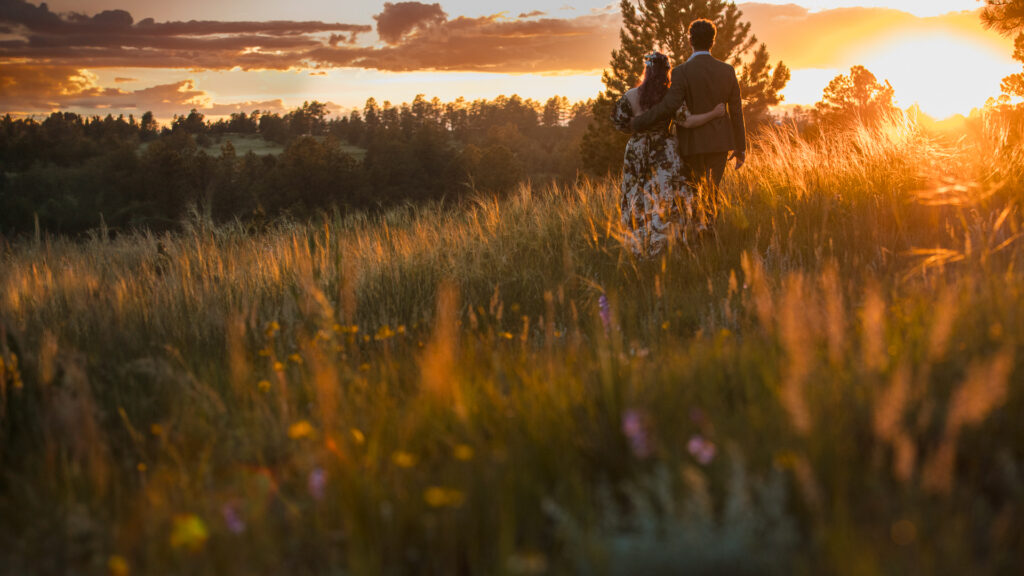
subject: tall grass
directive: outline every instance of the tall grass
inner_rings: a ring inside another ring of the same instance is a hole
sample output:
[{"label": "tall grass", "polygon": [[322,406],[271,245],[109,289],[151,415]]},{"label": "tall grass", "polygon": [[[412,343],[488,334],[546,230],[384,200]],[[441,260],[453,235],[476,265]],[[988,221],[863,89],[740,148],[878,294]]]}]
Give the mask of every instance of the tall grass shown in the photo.
[{"label": "tall grass", "polygon": [[212,227],[197,217],[180,235],[107,238],[101,231],[85,243],[53,238],[9,246],[0,266],[0,565],[5,573],[357,574],[711,573],[1013,573],[1024,567],[1024,428],[1014,416],[1024,407],[1019,360],[1024,336],[1020,152],[992,133],[944,144],[901,120],[877,129],[862,128],[808,142],[784,130],[764,133],[748,167],[727,177],[712,230],[652,261],[637,261],[623,246],[616,181],[540,190],[526,186],[508,200],[481,199],[469,207],[408,208],[377,217],[328,218],[248,236],[242,227]]}]

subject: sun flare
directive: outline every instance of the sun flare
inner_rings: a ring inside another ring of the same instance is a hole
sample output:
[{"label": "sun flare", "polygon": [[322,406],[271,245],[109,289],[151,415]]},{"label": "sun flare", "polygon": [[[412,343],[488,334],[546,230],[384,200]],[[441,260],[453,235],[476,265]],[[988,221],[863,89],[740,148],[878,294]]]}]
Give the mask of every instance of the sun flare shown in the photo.
[{"label": "sun flare", "polygon": [[897,102],[902,108],[918,103],[924,112],[940,120],[956,114],[967,114],[972,108],[981,107],[988,98],[999,93],[999,79],[1018,70],[1019,66],[1006,55],[981,42],[952,32],[948,34],[916,34],[885,40],[862,52],[858,59],[881,80],[888,79],[893,85]]}]

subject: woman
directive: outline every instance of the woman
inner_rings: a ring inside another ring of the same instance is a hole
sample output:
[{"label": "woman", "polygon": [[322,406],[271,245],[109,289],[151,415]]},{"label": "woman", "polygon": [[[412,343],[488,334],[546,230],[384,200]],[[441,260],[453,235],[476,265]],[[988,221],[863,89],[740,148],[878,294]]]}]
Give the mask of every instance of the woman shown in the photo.
[{"label": "woman", "polygon": [[[626,147],[624,161],[622,187],[622,222],[632,233],[632,238],[628,239],[631,249],[639,256],[653,256],[662,251],[679,230],[680,209],[688,213],[692,209],[693,191],[687,183],[682,162],[677,151],[677,143],[670,131],[671,120],[667,120],[646,131],[633,134]],[[643,81],[636,87],[627,91],[617,104],[611,119],[618,130],[629,133],[630,120],[660,102],[669,89],[670,64],[666,55],[656,52],[645,57],[645,71]],[[705,114],[692,115],[683,109],[674,122],[683,128],[697,127],[726,114],[725,104],[719,104],[714,110]]]}]

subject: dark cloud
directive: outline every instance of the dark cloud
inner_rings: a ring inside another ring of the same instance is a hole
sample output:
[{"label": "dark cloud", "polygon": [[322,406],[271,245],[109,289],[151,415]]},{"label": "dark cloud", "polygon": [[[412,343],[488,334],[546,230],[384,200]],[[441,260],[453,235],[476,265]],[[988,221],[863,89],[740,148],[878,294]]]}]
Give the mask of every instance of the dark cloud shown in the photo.
[{"label": "dark cloud", "polygon": [[377,31],[380,38],[389,44],[397,44],[408,34],[417,30],[427,30],[434,26],[442,25],[447,19],[447,15],[442,9],[440,4],[426,4],[418,2],[406,2],[392,3],[386,2],[382,12],[374,17],[377,22]]},{"label": "dark cloud", "polygon": [[448,19],[440,5],[414,2],[386,3],[376,18],[378,32],[387,45],[378,47],[357,44],[358,34],[371,30],[369,26],[316,22],[231,22],[199,21],[159,23],[147,18],[136,23],[128,12],[113,10],[94,15],[52,13],[44,4],[37,6],[24,0],[0,0],[0,26],[12,27],[15,37],[0,39],[0,64],[42,63],[71,66],[80,69],[126,67],[172,68],[197,70],[322,68],[357,67],[394,71],[409,70],[443,70],[529,72],[596,71],[605,66],[611,50],[616,46],[620,20],[618,14],[592,14],[570,19],[509,20],[501,16]]},{"label": "dark cloud", "polygon": [[584,16],[572,19],[506,20],[498,16],[453,19],[404,39],[401,43],[381,48],[359,47],[323,47],[310,53],[310,58],[320,66],[337,67],[357,67],[393,71],[431,70],[524,73],[542,73],[566,71],[597,71],[606,66],[610,52],[617,46],[620,17],[616,14]]},{"label": "dark cloud", "polygon": [[539,10],[535,10],[527,13],[520,13],[518,17],[521,19],[526,19],[538,17],[547,15],[547,13],[543,11]]},{"label": "dark cloud", "polygon": [[329,42],[353,44],[358,34],[373,30],[367,25],[310,21],[222,22],[215,21],[157,22],[149,18],[136,23],[128,11],[108,10],[92,16],[77,13],[59,14],[51,12],[45,3],[37,6],[24,0],[0,0],[0,27],[7,28],[13,37],[0,41],[0,59],[27,59],[82,66],[127,66],[225,69],[240,66],[283,68],[303,65],[301,53],[325,44],[324,34],[330,34]]}]

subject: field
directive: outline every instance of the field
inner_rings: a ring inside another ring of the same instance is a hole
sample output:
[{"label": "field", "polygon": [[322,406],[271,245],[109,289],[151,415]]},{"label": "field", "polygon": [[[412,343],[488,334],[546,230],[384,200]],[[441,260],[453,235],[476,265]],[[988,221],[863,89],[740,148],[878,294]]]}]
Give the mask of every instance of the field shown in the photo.
[{"label": "field", "polygon": [[[237,156],[243,156],[251,152],[258,156],[277,155],[283,152],[285,147],[280,144],[265,140],[261,135],[231,133],[226,133],[218,139],[213,139],[209,145],[199,148],[210,156],[217,157],[221,155],[224,144],[231,142]],[[362,160],[365,156],[367,150],[341,141],[339,148],[357,160]],[[143,151],[148,144],[144,144],[140,147]]]},{"label": "field", "polygon": [[808,142],[786,131],[764,134],[747,167],[728,175],[713,230],[653,261],[639,261],[623,248],[616,181],[586,182],[570,189],[522,189],[508,200],[482,198],[468,207],[410,208],[379,216],[280,224],[260,236],[195,220],[179,235],[94,236],[87,243],[50,239],[4,246],[0,266],[0,572],[12,574],[679,574],[913,574],[1015,574],[1024,569],[1024,282],[1022,166],[1019,148],[988,129],[951,144],[898,121],[876,130],[860,128]]}]

